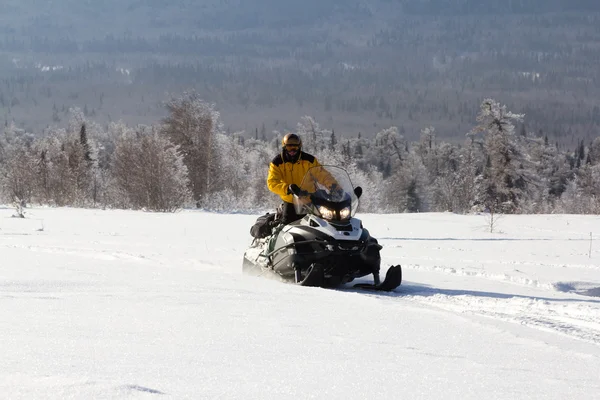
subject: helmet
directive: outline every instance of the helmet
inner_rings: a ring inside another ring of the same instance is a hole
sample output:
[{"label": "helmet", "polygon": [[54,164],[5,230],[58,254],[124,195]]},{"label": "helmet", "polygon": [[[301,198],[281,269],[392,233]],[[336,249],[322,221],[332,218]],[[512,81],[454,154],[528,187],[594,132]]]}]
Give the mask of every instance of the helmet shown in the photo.
[{"label": "helmet", "polygon": [[300,156],[302,147],[302,142],[299,136],[293,133],[288,133],[283,137],[282,142],[282,154],[283,159],[293,162],[297,162]]},{"label": "helmet", "polygon": [[287,146],[297,146],[299,151],[300,149],[301,151],[302,143],[302,142],[298,135],[297,135],[293,133],[288,133],[283,137],[282,142],[282,150],[285,150]]}]

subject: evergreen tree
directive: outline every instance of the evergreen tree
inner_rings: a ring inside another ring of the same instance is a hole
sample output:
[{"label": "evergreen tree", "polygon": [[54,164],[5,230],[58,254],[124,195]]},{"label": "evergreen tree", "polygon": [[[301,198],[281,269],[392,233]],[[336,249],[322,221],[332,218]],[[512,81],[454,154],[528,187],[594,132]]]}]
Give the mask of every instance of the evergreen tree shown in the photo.
[{"label": "evergreen tree", "polygon": [[506,110],[506,106],[502,106],[494,100],[487,99],[482,102],[477,119],[479,123],[473,132],[482,132],[485,137],[484,147],[487,159],[482,178],[479,183],[478,198],[481,203],[485,205],[487,209],[497,212],[517,212],[520,208],[520,202],[527,190],[527,184],[526,173],[522,164],[524,157],[515,137],[513,121],[521,121],[523,116]]},{"label": "evergreen tree", "polygon": [[334,131],[332,130],[330,138],[329,150],[333,151],[335,150],[337,145],[337,140]]},{"label": "evergreen tree", "polygon": [[88,162],[92,161],[89,143],[88,142],[86,130],[86,125],[84,122],[81,126],[80,131],[80,142],[84,152],[84,160]]}]

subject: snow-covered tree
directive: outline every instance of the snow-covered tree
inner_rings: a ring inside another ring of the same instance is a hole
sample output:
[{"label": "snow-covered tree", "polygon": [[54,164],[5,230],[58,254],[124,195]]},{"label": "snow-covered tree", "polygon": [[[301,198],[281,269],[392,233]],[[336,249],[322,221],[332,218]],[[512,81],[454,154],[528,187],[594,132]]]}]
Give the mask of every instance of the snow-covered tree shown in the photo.
[{"label": "snow-covered tree", "polygon": [[524,205],[524,211],[531,213],[535,213],[539,212],[548,213],[552,211],[555,207],[556,202],[566,190],[568,181],[572,179],[573,173],[568,164],[567,159],[564,155],[558,152],[556,146],[550,144],[543,138],[529,138],[527,149],[533,168],[533,172],[537,178],[537,185],[531,188],[531,195],[529,204]]},{"label": "snow-covered tree", "polygon": [[[87,119],[81,109],[73,108],[66,129],[54,128],[43,136],[28,135],[11,123],[0,135],[0,196],[11,203],[16,199],[52,205],[126,207],[167,210],[182,206],[186,191],[179,191],[187,181],[197,207],[216,210],[255,210],[273,209],[281,200],[267,190],[266,179],[269,161],[280,151],[283,132],[274,131],[271,138],[260,138],[256,131],[251,139],[242,132],[225,134],[214,106],[203,101],[195,93],[185,93],[180,97],[171,99],[167,105],[170,114],[158,129],[163,139],[155,139],[156,131],[148,127],[131,128],[121,121],[102,128]],[[523,117],[508,111],[494,100],[488,99],[481,104],[477,127],[469,133],[467,142],[461,146],[437,141],[434,127],[423,128],[419,142],[409,145],[396,126],[381,130],[373,138],[360,134],[355,138],[347,138],[338,132],[321,128],[313,117],[303,116],[295,131],[302,137],[305,151],[314,154],[323,165],[337,165],[346,168],[355,185],[363,186],[360,210],[374,212],[451,211],[468,212],[476,207],[494,212],[569,212],[586,213],[599,212],[600,137],[588,143],[578,139],[574,151],[562,151],[557,144],[549,144],[547,138],[535,137],[521,125],[520,135],[515,135],[514,123]]]},{"label": "snow-covered tree", "polygon": [[393,212],[424,212],[430,210],[431,200],[431,194],[426,169],[422,162],[420,157],[412,152],[405,154],[405,158],[402,163],[396,163],[391,176],[386,180],[385,191],[385,196],[386,202],[389,206],[389,210]]},{"label": "snow-covered tree", "polygon": [[592,165],[585,165],[578,171],[573,180],[569,181],[565,191],[556,205],[556,212],[580,214],[600,214],[600,165],[590,166]]},{"label": "snow-covered tree", "polygon": [[268,209],[274,209],[280,201],[279,197],[272,194],[268,189],[266,182],[269,164],[274,156],[273,151],[265,145],[264,141],[252,140],[246,140],[244,148],[244,157],[246,160],[245,168],[247,174],[244,180],[246,187],[250,194],[250,209],[257,209],[261,210]]},{"label": "snow-covered tree", "polygon": [[4,194],[5,199],[11,202],[17,201],[20,205],[21,202],[30,203],[35,190],[36,182],[35,159],[30,147],[32,140],[32,136],[11,123],[0,136],[0,194]]},{"label": "snow-covered tree", "polygon": [[[432,208],[438,210],[460,212],[468,209],[465,204],[461,204],[461,198],[465,195],[460,191],[464,190],[464,186],[462,178],[460,174],[461,160],[461,154],[458,148],[447,143],[440,143],[436,151],[435,162],[430,158],[428,172],[432,188],[433,203]],[[435,176],[432,176],[432,171],[437,171]],[[467,205],[469,200],[466,200]]]},{"label": "snow-covered tree", "polygon": [[355,162],[346,168],[354,188],[359,186],[364,190],[359,200],[359,211],[364,212],[372,212],[374,213],[381,212],[385,207],[383,192],[384,183],[382,173],[377,171],[375,167],[371,167],[368,171],[361,170]]},{"label": "snow-covered tree", "polygon": [[589,164],[594,165],[600,164],[600,137],[596,137],[592,142],[590,145],[587,158],[587,161],[589,161]]},{"label": "snow-covered tree", "polygon": [[91,186],[93,170],[93,163],[85,159],[86,150],[81,142],[79,133],[60,129],[52,131],[48,136],[41,139],[35,146],[38,157],[38,167],[42,181],[40,187],[40,195],[52,204],[63,206],[80,206],[91,204]]},{"label": "snow-covered tree", "polygon": [[163,211],[172,212],[184,206],[191,198],[191,193],[188,187],[189,183],[187,168],[179,151],[168,139],[158,133],[158,128],[139,126],[135,132],[127,131],[117,140],[112,170],[116,185],[121,195],[117,200],[121,207],[141,208],[154,211]]},{"label": "snow-covered tree", "polygon": [[41,179],[39,194],[49,202],[57,205],[86,206],[95,204],[99,194],[102,190],[97,175],[98,158],[96,142],[92,137],[99,129],[96,125],[86,120],[80,109],[74,107],[71,111],[67,129],[54,129],[46,136],[40,139],[35,145],[38,171]]},{"label": "snow-covered tree", "polygon": [[478,124],[473,133],[483,133],[485,137],[484,147],[486,156],[486,163],[478,183],[477,200],[489,210],[495,212],[507,212],[511,213],[519,210],[521,200],[526,193],[527,189],[526,169],[523,168],[524,156],[515,137],[515,127],[513,122],[522,120],[523,115],[507,111],[506,107],[491,99],[487,99],[482,102],[477,118]]},{"label": "snow-covered tree", "polygon": [[189,172],[189,177],[193,196],[199,206],[205,201],[204,196],[222,188],[214,184],[213,180],[217,175],[220,169],[220,162],[217,151],[218,145],[215,139],[216,135],[222,132],[222,127],[219,120],[220,114],[215,110],[215,106],[204,101],[195,92],[186,92],[181,97],[173,98],[166,105],[170,115],[164,119],[162,132],[179,148]]},{"label": "snow-covered tree", "polygon": [[328,147],[326,141],[330,138],[323,131],[313,117],[307,116],[303,116],[297,125],[296,132],[301,138],[303,146],[303,150],[315,155]]},{"label": "snow-covered tree", "polygon": [[435,128],[431,127],[422,128],[420,135],[420,140],[415,149],[416,153],[421,159],[422,164],[424,165],[427,171],[429,181],[432,182],[438,177],[440,172],[444,168],[438,168],[438,159],[437,148],[438,144],[436,142]]},{"label": "snow-covered tree", "polygon": [[[223,211],[228,210],[252,209],[252,201],[255,197],[255,190],[249,183],[249,176],[252,176],[254,171],[251,170],[251,161],[243,139],[243,132],[237,132],[231,135],[219,134],[215,136],[215,148],[220,160],[220,168],[218,174],[215,175],[212,182],[215,189],[210,193],[205,196],[206,200],[203,205],[207,209]],[[266,177],[266,171],[262,167],[264,176]],[[266,185],[263,180],[263,186]]]},{"label": "snow-covered tree", "polygon": [[403,159],[406,152],[406,142],[403,136],[399,132],[397,127],[393,126],[377,133],[375,140],[375,149],[382,159],[383,160],[389,160],[393,158],[395,162],[402,162]]}]

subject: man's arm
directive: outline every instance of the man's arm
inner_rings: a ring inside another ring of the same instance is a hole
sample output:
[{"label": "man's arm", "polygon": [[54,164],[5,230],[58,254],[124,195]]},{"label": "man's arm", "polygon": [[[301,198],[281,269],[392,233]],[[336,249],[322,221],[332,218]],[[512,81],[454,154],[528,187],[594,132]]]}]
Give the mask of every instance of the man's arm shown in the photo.
[{"label": "man's arm", "polygon": [[276,166],[272,163],[270,163],[268,175],[267,180],[267,185],[269,190],[274,193],[282,197],[288,195],[288,186],[290,185],[283,181],[281,170]]}]

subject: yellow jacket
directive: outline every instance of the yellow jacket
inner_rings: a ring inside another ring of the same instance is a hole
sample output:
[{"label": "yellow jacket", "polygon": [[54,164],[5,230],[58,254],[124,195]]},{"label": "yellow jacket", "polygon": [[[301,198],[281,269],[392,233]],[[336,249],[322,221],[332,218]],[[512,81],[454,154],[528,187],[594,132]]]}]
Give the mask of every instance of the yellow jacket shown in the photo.
[{"label": "yellow jacket", "polygon": [[270,163],[267,181],[268,189],[272,192],[280,196],[283,201],[289,203],[293,203],[293,195],[287,193],[289,185],[294,184],[300,186],[303,178],[306,173],[310,168],[321,165],[315,157],[307,153],[301,151],[298,160],[294,163],[284,160],[281,154],[277,155]]}]

